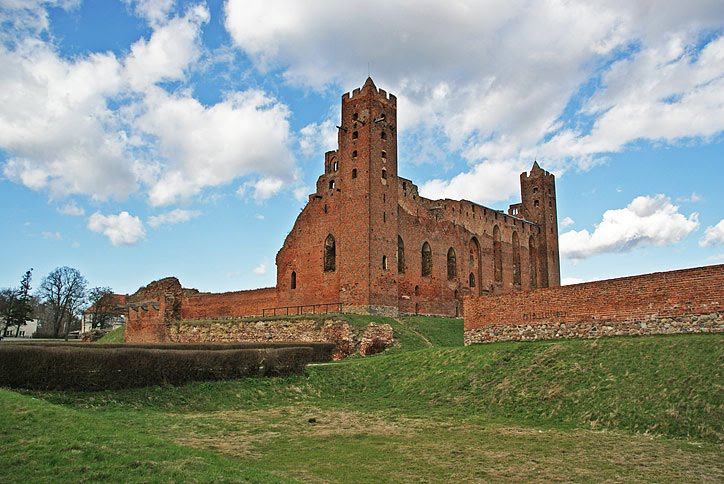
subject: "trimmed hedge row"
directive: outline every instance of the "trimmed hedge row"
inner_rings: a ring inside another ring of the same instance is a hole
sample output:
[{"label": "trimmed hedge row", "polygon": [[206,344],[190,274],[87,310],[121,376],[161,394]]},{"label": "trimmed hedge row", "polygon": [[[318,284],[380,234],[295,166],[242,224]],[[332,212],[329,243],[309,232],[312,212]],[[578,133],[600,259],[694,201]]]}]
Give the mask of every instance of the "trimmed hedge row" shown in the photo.
[{"label": "trimmed hedge row", "polygon": [[59,345],[0,344],[0,386],[19,388],[50,390],[104,390],[168,384],[176,385],[193,381],[233,379],[252,376],[277,376],[302,373],[306,364],[312,359],[312,349],[307,347],[257,349],[191,350],[132,348],[78,347]]},{"label": "trimmed hedge row", "polygon": [[[293,348],[305,347],[312,349],[312,356],[310,362],[330,362],[336,349],[335,343],[313,342],[234,342],[232,343],[94,343],[93,347],[110,349],[123,348],[176,350],[213,350],[258,349]],[[16,345],[32,345],[50,347],[62,347],[85,348],[88,343],[69,343],[62,340],[58,341],[35,341],[6,343]]]}]

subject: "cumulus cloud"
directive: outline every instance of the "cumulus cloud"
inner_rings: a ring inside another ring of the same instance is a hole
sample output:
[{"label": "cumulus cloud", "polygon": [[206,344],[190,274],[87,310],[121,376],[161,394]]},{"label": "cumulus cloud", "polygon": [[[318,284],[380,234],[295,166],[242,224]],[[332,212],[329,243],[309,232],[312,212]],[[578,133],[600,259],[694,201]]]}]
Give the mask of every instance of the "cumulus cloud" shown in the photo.
[{"label": "cumulus cloud", "polygon": [[182,17],[178,17],[155,29],[149,40],[141,39],[132,45],[130,54],[125,60],[125,73],[132,87],[138,90],[162,81],[183,79],[185,71],[200,56],[199,33],[200,27],[209,20],[209,12],[206,7],[198,5],[193,7]]},{"label": "cumulus cloud", "polygon": [[496,163],[488,162],[479,164],[472,171],[459,174],[449,180],[439,179],[433,179],[420,186],[420,192],[423,196],[434,199],[448,198],[453,199],[468,199],[483,204],[506,199],[519,192],[520,187],[518,177],[523,169],[519,168],[520,164],[513,162]]},{"label": "cumulus cloud", "polygon": [[526,1],[510,2],[461,0],[452,3],[422,0],[411,9],[409,3],[380,0],[345,4],[341,13],[339,5],[331,0],[300,2],[293,0],[228,0],[225,24],[236,45],[250,57],[259,71],[280,70],[289,83],[324,90],[336,85],[348,90],[360,85],[367,73],[365,68],[372,59],[372,74],[378,85],[398,95],[400,139],[410,158],[438,161],[449,151],[457,151],[472,164],[462,175],[432,181],[424,188],[429,196],[459,196],[476,200],[505,199],[513,193],[510,189],[488,191],[485,174],[506,165],[509,173],[517,173],[529,167],[535,156],[548,169],[559,174],[572,167],[588,169],[604,161],[605,154],[622,150],[633,141],[642,139],[671,143],[682,138],[711,136],[724,130],[722,37],[720,33],[724,13],[719,0],[697,0],[685,3],[648,1],[624,2],[618,0],[553,2]]},{"label": "cumulus cloud", "polygon": [[278,192],[286,181],[292,181],[297,175],[293,157],[289,148],[290,139],[287,107],[259,90],[232,93],[225,100],[207,108],[193,98],[185,95],[171,95],[160,89],[154,89],[147,98],[148,111],[137,120],[139,128],[157,139],[159,153],[166,161],[166,168],[158,178],[150,183],[149,198],[152,205],[165,205],[197,194],[205,187],[223,185],[236,178],[256,172],[267,175],[258,184],[264,185],[259,193],[262,197],[269,192],[268,186],[272,178]]},{"label": "cumulus cloud", "polygon": [[153,228],[157,228],[163,225],[168,225],[186,222],[200,215],[201,211],[192,210],[177,209],[157,215],[149,217],[147,224]]},{"label": "cumulus cloud", "polygon": [[560,227],[564,228],[575,224],[575,221],[570,217],[566,217],[559,223]]},{"label": "cumulus cloud", "polygon": [[123,211],[115,215],[103,215],[97,212],[91,215],[88,220],[88,227],[91,231],[105,235],[114,246],[123,246],[134,245],[145,238],[145,231],[142,222],[139,217],[133,216],[126,211]]},{"label": "cumulus cloud", "polygon": [[326,120],[321,123],[311,123],[301,129],[299,143],[302,153],[307,156],[320,155],[325,152],[337,148],[337,130],[335,124],[330,120]]},{"label": "cumulus cloud", "polygon": [[[47,22],[36,29],[4,35],[0,52],[0,148],[8,155],[1,172],[9,179],[37,191],[47,191],[53,200],[76,194],[96,200],[123,199],[142,189],[153,206],[164,205],[197,195],[206,187],[217,187],[254,173],[262,179],[272,177],[285,183],[295,180],[298,175],[291,149],[288,107],[259,90],[231,91],[217,104],[204,105],[194,98],[187,84],[191,72],[199,67],[202,28],[209,21],[209,9],[202,5],[191,6],[179,15],[171,18],[172,2],[148,0],[131,3],[138,13],[148,18],[153,28],[150,38],[139,39],[125,56],[119,57],[111,53],[91,53],[68,58],[61,56],[54,44],[43,39],[41,32],[47,28]],[[68,4],[72,2],[27,2],[28,8],[47,19],[46,5]],[[172,91],[161,85],[169,80],[182,86]],[[3,2],[2,15],[7,14],[9,6],[18,2]],[[10,13],[16,13],[25,7],[16,7]]]},{"label": "cumulus cloud", "polygon": [[724,244],[724,218],[719,223],[713,226],[708,227],[705,231],[704,235],[699,242],[700,247],[709,247]]},{"label": "cumulus cloud", "polygon": [[625,252],[641,246],[652,245],[669,245],[677,243],[699,227],[698,215],[695,211],[687,217],[679,212],[679,207],[672,204],[668,197],[660,194],[652,197],[646,196],[638,196],[624,209],[609,210],[604,213],[603,218],[592,233],[586,230],[564,232],[559,239],[560,252],[562,257],[570,259],[584,259],[601,253],[618,252]]},{"label": "cumulus cloud", "polygon": [[81,216],[85,215],[85,210],[77,205],[74,201],[70,201],[58,209],[59,213],[66,215],[77,216]]},{"label": "cumulus cloud", "polygon": [[173,7],[175,0],[124,0],[128,5],[132,6],[137,14],[148,21],[153,26],[162,24],[168,17]]}]

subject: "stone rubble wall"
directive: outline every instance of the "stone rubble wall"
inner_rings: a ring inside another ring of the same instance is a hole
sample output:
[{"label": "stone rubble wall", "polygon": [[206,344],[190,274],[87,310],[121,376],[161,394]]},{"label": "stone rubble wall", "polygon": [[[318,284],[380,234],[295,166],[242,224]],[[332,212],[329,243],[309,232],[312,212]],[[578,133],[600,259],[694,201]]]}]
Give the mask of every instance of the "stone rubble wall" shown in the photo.
[{"label": "stone rubble wall", "polygon": [[179,343],[255,342],[327,342],[337,344],[338,350],[333,357],[340,359],[355,353],[368,355],[383,351],[394,344],[393,331],[389,325],[371,323],[364,329],[355,328],[342,318],[332,317],[318,319],[301,317],[292,319],[236,320],[232,319],[224,320],[175,321],[168,326],[168,338],[170,342]]},{"label": "stone rubble wall", "polygon": [[469,297],[464,300],[465,328],[465,344],[501,341],[524,341],[555,338],[593,338],[602,336],[724,332],[724,264],[690,269],[650,274],[509,294],[493,297]]}]

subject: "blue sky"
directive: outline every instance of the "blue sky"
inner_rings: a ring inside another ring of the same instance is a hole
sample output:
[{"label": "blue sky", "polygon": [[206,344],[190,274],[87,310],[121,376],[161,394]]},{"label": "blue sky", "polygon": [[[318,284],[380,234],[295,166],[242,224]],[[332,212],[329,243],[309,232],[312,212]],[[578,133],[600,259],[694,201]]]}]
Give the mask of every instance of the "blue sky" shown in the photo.
[{"label": "blue sky", "polygon": [[185,286],[208,291],[228,291],[275,285],[275,256],[323,168],[323,152],[334,147],[341,94],[361,86],[369,72],[378,86],[399,96],[399,174],[415,181],[425,196],[470,199],[501,210],[518,200],[518,175],[537,161],[557,176],[563,280],[573,282],[724,262],[724,135],[724,9],[719,1],[560,2],[556,1],[483,2],[389,1],[346,2],[117,0],[0,0],[0,225],[4,240],[0,266],[0,287],[17,286],[24,271],[33,266],[35,287],[51,269],[65,264],[79,269],[93,285],[106,285],[126,294],[155,279],[175,274]]}]

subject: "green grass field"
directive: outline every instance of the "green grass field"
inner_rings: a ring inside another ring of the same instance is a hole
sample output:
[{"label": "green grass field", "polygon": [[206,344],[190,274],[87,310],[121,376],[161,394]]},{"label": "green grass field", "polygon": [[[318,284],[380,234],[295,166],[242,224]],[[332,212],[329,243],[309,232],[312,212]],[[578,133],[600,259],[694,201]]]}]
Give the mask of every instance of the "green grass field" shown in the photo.
[{"label": "green grass field", "polygon": [[72,481],[177,482],[407,482],[501,481],[650,482],[724,482],[724,334],[489,344],[462,348],[462,320],[416,317],[395,320],[355,316],[352,323],[387,322],[393,326],[400,345],[383,355],[310,366],[304,376],[274,379],[255,379],[92,393],[50,392],[18,392],[0,389],[0,400],[5,415],[0,420],[0,482]]}]

